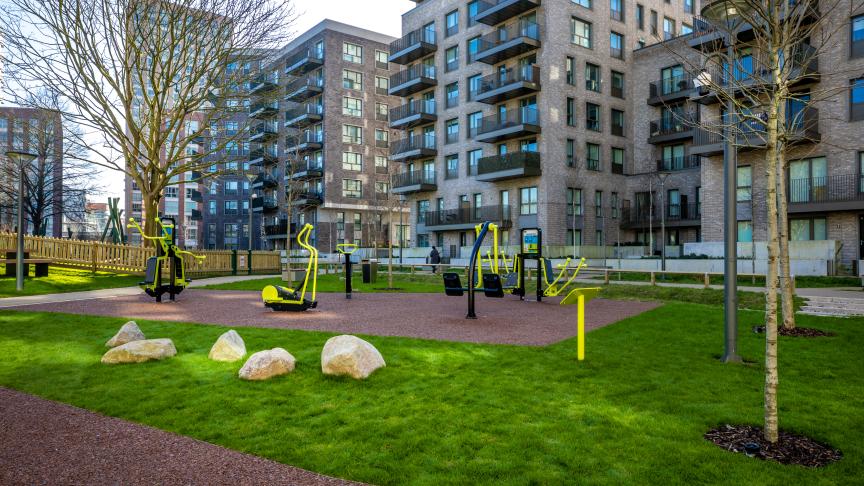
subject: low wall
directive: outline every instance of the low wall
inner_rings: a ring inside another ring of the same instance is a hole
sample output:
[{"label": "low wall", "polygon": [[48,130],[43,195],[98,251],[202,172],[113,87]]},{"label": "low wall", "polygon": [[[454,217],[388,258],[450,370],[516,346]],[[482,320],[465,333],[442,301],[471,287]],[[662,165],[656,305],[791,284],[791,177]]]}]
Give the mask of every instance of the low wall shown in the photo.
[{"label": "low wall", "polygon": [[[666,259],[666,272],[699,273],[724,273],[724,260],[720,259]],[[790,263],[791,274],[798,276],[827,276],[832,268],[831,262],[823,259],[792,259]],[[661,271],[662,263],[660,259],[606,259],[604,265],[596,265],[612,269],[640,271]],[[748,259],[738,259],[737,264],[738,274],[759,274],[763,275],[767,273],[767,260],[763,259],[752,260]],[[590,266],[596,266],[592,262]]]}]

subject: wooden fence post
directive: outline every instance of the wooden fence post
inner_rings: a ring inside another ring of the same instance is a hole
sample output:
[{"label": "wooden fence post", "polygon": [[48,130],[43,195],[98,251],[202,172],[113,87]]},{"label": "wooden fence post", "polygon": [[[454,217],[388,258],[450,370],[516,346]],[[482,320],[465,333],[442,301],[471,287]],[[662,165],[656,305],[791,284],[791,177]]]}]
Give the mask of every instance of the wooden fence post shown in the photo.
[{"label": "wooden fence post", "polygon": [[652,286],[656,286],[656,275],[654,271],[650,272],[650,282]]},{"label": "wooden fence post", "polygon": [[608,269],[605,269],[604,272],[604,283],[608,285],[610,282],[610,274]]},{"label": "wooden fence post", "polygon": [[94,241],[91,245],[91,257],[92,271],[94,274],[97,272],[98,258],[98,245],[99,245],[98,241]]},{"label": "wooden fence post", "polygon": [[710,277],[708,272],[705,272],[704,275],[704,288],[709,288],[710,284]]}]

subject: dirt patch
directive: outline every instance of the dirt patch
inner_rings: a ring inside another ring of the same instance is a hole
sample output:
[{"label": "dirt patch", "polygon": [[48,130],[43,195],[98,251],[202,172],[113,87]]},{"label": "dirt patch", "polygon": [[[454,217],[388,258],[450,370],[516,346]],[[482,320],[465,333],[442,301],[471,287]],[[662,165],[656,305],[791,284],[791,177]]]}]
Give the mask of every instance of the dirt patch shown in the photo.
[{"label": "dirt patch", "polygon": [[842,452],[808,437],[781,431],[777,442],[773,444],[764,439],[762,428],[748,425],[731,425],[727,424],[708,431],[703,437],[722,448],[732,452],[741,453],[763,460],[768,460],[787,465],[796,465],[813,468],[825,466],[842,458]]},{"label": "dirt patch", "polygon": [[[833,333],[813,328],[797,327],[790,329],[780,326],[782,327],[778,327],[778,333],[780,336],[797,337],[806,337],[810,338],[835,336],[835,334]],[[759,334],[765,332],[765,326],[753,326],[753,332]]]}]

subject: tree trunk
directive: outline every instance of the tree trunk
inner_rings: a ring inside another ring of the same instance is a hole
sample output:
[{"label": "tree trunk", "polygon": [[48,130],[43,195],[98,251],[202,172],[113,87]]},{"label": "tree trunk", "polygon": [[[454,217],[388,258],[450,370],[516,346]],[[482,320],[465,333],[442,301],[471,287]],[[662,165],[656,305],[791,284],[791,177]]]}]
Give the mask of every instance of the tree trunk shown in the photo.
[{"label": "tree trunk", "polygon": [[[142,191],[143,216],[142,217],[143,221],[139,222],[142,226],[146,235],[149,236],[158,236],[158,227],[155,222],[155,218],[157,218],[159,214],[158,206],[160,197],[158,196],[153,196]],[[149,243],[155,246],[156,242],[148,240],[142,239],[142,246],[147,246]]]},{"label": "tree trunk", "polygon": [[777,303],[778,257],[779,249],[777,191],[777,105],[772,103],[767,124],[767,151],[766,162],[768,230],[768,256],[766,280],[766,298],[765,331],[766,337],[765,360],[764,417],[764,438],[774,444],[778,439],[778,416],[777,401],[778,377],[777,348]]},{"label": "tree trunk", "polygon": [[[792,329],[796,327],[794,311],[794,284],[792,279],[789,250],[789,233],[787,193],[786,188],[787,181],[786,172],[786,158],[784,152],[785,145],[779,145],[777,152],[777,171],[778,179],[777,183],[778,219],[779,254],[781,301],[782,307],[782,326],[787,329]],[[785,119],[781,115],[780,119]]]},{"label": "tree trunk", "polygon": [[393,288],[393,257],[392,238],[388,245],[388,288],[391,289]]}]

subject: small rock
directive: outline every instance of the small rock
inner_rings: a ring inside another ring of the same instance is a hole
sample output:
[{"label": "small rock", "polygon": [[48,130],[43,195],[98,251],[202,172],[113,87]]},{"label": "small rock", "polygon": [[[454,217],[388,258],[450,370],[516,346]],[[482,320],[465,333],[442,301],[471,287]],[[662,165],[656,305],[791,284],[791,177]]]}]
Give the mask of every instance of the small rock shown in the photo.
[{"label": "small rock", "polygon": [[351,335],[341,335],[329,339],[324,346],[321,357],[322,373],[329,375],[349,375],[356,379],[364,379],[370,375],[379,368],[386,366],[384,359],[378,350],[368,342]]},{"label": "small rock", "polygon": [[217,361],[233,362],[243,358],[246,353],[245,343],[238,333],[234,330],[229,330],[221,335],[213,345],[209,353],[209,359]]},{"label": "small rock", "polygon": [[127,321],[113,337],[106,342],[106,346],[112,348],[134,341],[145,340],[145,336],[138,326],[135,321]]},{"label": "small rock", "polygon": [[272,348],[274,349],[257,352],[250,356],[239,372],[239,378],[247,380],[265,380],[276,376],[290,373],[294,370],[296,361],[294,357],[283,348]]},{"label": "small rock", "polygon": [[106,352],[101,359],[102,363],[108,364],[129,363],[140,363],[152,360],[159,360],[175,356],[176,354],[176,349],[171,339],[151,339],[134,341],[115,347]]}]

